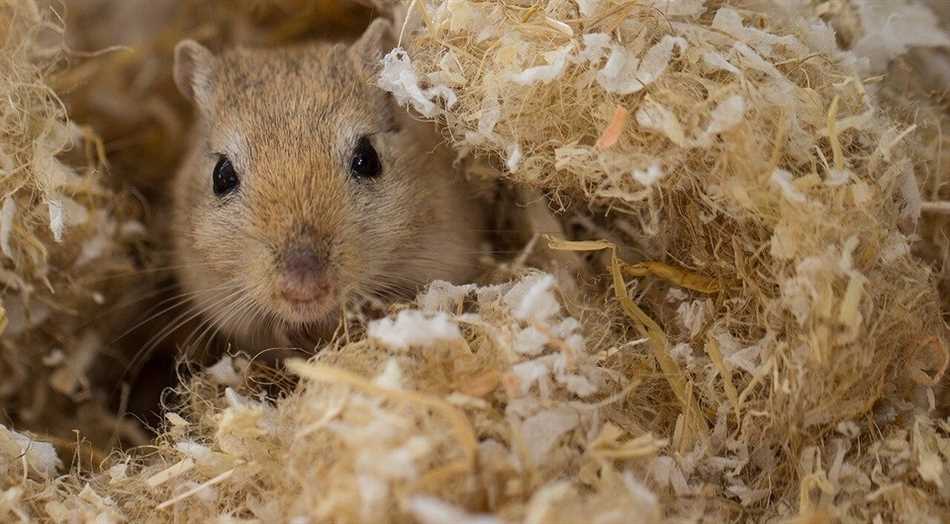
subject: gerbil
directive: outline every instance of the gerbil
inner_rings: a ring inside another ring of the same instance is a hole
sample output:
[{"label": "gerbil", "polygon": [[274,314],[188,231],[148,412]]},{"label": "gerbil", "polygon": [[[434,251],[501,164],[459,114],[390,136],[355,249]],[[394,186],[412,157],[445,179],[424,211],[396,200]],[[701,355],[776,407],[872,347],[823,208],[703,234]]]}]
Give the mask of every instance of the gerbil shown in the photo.
[{"label": "gerbil", "polygon": [[342,305],[352,296],[408,293],[433,280],[463,281],[474,276],[480,239],[481,215],[470,186],[452,167],[452,157],[431,124],[414,121],[372,82],[380,56],[391,47],[390,23],[377,19],[354,44],[315,43],[277,49],[234,49],[216,56],[196,42],[185,40],[175,48],[174,78],[179,89],[195,105],[199,116],[190,151],[174,182],[173,251],[180,284],[201,313],[228,339],[261,348],[282,342],[280,333],[305,331],[323,338],[335,330]]}]

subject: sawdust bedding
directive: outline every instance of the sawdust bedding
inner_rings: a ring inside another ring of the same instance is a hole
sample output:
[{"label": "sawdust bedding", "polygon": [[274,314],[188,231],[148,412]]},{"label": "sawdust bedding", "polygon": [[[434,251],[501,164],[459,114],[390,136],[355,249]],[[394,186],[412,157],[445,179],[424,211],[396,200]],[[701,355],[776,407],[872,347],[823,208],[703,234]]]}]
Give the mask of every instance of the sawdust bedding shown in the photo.
[{"label": "sawdust bedding", "polygon": [[545,0],[537,2],[434,0],[372,4],[399,22],[400,46],[382,58],[377,84],[416,116],[436,121],[470,176],[498,181],[509,195],[494,204],[512,234],[484,260],[485,278],[465,286],[438,282],[371,320],[359,310],[348,311],[345,330],[317,354],[272,370],[237,353],[182,371],[149,430],[125,414],[147,384],[101,370],[137,365],[146,377],[160,374],[157,363],[120,359],[114,329],[126,331],[143,287],[163,285],[161,180],[179,156],[188,114],[170,82],[170,48],[185,34],[220,43],[276,44],[317,34],[358,32],[370,15],[365,6],[297,0],[266,2],[68,2],[64,5],[17,0],[0,3],[0,240],[3,317],[0,449],[0,520],[29,522],[595,522],[942,522],[950,519],[950,427],[942,385],[950,356],[944,319],[947,245],[943,134],[949,38],[932,6],[908,1]]}]

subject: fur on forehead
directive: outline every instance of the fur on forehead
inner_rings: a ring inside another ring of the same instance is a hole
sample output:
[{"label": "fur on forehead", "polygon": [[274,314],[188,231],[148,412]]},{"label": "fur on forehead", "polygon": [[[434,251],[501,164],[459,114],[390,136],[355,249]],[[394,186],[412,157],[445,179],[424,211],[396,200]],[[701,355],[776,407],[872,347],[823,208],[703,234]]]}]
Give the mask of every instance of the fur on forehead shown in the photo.
[{"label": "fur on forehead", "polygon": [[395,116],[385,93],[372,85],[372,80],[347,61],[338,59],[347,51],[343,46],[319,46],[305,48],[284,49],[279,51],[238,50],[222,55],[219,64],[213,106],[201,108],[212,129],[222,130],[229,129],[246,137],[246,142],[251,148],[275,146],[274,141],[308,141],[319,136],[323,139],[334,137],[327,145],[347,149],[352,146],[344,135],[377,133],[393,128]]}]

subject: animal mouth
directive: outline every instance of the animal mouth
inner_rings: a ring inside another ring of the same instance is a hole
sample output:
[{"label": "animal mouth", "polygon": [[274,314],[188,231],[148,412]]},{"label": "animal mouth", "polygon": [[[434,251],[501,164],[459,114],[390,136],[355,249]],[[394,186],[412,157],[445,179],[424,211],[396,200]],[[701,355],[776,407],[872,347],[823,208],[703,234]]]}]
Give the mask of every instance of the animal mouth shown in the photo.
[{"label": "animal mouth", "polygon": [[276,301],[283,307],[279,308],[282,312],[285,319],[294,323],[305,323],[320,322],[327,319],[331,314],[337,301],[334,295],[334,286],[328,282],[323,282],[318,285],[304,289],[283,290],[276,295]]},{"label": "animal mouth", "polygon": [[286,289],[280,292],[281,299],[292,305],[305,305],[310,304],[324,300],[331,295],[332,287],[329,282],[323,282],[305,289]]}]

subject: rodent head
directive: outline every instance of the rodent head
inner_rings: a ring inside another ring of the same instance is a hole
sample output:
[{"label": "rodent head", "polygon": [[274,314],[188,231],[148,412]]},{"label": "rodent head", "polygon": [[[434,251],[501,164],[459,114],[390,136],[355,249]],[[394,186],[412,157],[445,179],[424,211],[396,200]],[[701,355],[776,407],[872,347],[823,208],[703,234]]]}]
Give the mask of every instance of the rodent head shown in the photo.
[{"label": "rodent head", "polygon": [[196,105],[200,119],[194,150],[177,177],[174,211],[175,249],[184,288],[225,334],[248,334],[248,323],[296,327],[333,324],[342,302],[352,294],[377,295],[412,288],[434,279],[457,280],[470,276],[478,246],[478,212],[462,179],[452,175],[451,158],[438,147],[438,138],[429,126],[412,121],[372,82],[377,62],[390,40],[390,24],[376,20],[354,45],[324,43],[273,50],[236,49],[216,56],[194,41],[184,41],[175,49],[175,79],[181,92]]}]

